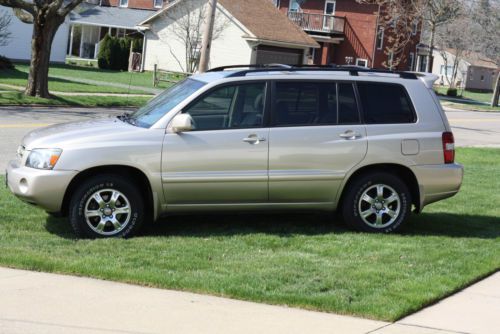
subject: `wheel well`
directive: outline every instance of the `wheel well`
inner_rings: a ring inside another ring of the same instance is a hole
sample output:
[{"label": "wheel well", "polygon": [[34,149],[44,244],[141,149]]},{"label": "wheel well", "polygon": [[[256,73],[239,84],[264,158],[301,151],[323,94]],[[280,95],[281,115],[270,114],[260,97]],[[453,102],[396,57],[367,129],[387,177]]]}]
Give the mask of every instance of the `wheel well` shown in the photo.
[{"label": "wheel well", "polygon": [[376,164],[362,167],[350,176],[342,191],[338,206],[340,208],[347,189],[354,181],[356,179],[362,175],[365,175],[369,173],[378,172],[392,173],[397,175],[408,187],[412,198],[412,204],[416,207],[416,212],[420,212],[420,192],[418,182],[416,177],[412,171],[409,168],[402,165],[394,164]]},{"label": "wheel well", "polygon": [[97,175],[106,174],[111,174],[118,175],[133,181],[135,185],[139,187],[142,196],[145,200],[145,210],[152,218],[154,211],[154,207],[152,189],[149,181],[146,175],[140,170],[134,167],[119,165],[110,165],[104,166],[95,167],[82,171],[75,176],[71,181],[65,192],[61,209],[62,216],[67,216],[69,211],[69,205],[72,195],[80,183],[84,180]]}]

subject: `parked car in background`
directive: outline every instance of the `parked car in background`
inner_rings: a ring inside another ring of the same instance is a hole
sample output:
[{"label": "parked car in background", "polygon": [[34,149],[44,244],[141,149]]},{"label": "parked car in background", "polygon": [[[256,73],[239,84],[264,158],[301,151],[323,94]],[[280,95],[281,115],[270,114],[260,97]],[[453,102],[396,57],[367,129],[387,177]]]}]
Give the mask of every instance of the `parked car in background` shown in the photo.
[{"label": "parked car in background", "polygon": [[11,191],[22,200],[39,206],[52,213],[67,215],[76,234],[81,237],[128,237],[138,232],[141,226],[163,215],[184,212],[272,210],[339,210],[348,224],[358,230],[372,232],[392,232],[401,228],[412,210],[419,213],[428,204],[453,196],[460,190],[464,168],[454,162],[454,140],[446,117],[431,86],[436,77],[404,72],[385,72],[352,67],[308,68],[274,65],[266,67],[240,67],[220,68],[184,80],[153,99],[149,104],[133,113],[114,118],[56,125],[31,132],[22,141],[16,160],[10,162],[7,171],[7,182]]}]

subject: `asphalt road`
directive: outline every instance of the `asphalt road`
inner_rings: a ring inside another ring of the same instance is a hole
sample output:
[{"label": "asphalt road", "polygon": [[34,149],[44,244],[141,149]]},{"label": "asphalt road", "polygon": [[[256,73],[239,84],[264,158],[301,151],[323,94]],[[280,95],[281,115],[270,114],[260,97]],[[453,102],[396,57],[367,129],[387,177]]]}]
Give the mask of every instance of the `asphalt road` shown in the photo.
[{"label": "asphalt road", "polygon": [[[23,136],[30,131],[39,127],[47,126],[53,124],[94,118],[120,114],[131,109],[83,108],[53,108],[31,107],[0,107],[0,171],[4,170],[8,161],[15,157],[17,148],[20,143]],[[500,113],[477,112],[448,110],[447,115],[454,133],[457,146],[500,147]]]}]

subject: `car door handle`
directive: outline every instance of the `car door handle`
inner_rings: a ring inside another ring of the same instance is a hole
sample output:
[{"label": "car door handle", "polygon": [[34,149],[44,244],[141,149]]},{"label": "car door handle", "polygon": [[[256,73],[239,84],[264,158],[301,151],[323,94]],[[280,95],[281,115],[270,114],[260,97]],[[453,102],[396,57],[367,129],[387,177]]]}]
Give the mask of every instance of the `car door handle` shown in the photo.
[{"label": "car door handle", "polygon": [[355,132],[351,130],[349,130],[345,132],[338,136],[346,140],[355,140],[361,137],[361,134]]},{"label": "car door handle", "polygon": [[258,143],[266,141],[266,138],[260,137],[259,138],[256,134],[252,134],[247,137],[243,139],[243,143],[244,142],[251,144],[258,144]]}]

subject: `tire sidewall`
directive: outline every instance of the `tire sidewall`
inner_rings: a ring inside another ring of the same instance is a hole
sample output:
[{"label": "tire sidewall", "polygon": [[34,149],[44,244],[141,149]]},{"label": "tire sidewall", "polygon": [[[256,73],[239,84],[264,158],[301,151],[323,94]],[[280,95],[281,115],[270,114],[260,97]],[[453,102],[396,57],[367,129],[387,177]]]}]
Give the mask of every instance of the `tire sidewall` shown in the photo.
[{"label": "tire sidewall", "polygon": [[[79,237],[94,238],[105,238],[128,237],[133,235],[139,228],[142,224],[144,214],[143,203],[139,190],[132,184],[117,177],[112,175],[108,176],[105,175],[92,178],[82,184],[76,191],[72,197],[70,205],[70,221],[73,228]],[[114,189],[123,193],[128,199],[131,209],[131,217],[126,227],[118,233],[114,235],[107,236],[99,234],[91,229],[88,225],[84,213],[85,207],[90,197],[96,192],[103,189]]]},{"label": "tire sidewall", "polygon": [[[399,177],[384,173],[377,173],[375,174],[369,174],[362,177],[352,184],[345,199],[344,206],[344,218],[348,224],[359,230],[367,232],[386,233],[394,232],[401,229],[410,214],[411,208],[411,196],[407,187]],[[383,184],[391,187],[396,191],[400,198],[400,213],[396,221],[384,228],[375,228],[366,224],[361,217],[359,211],[358,207],[361,196],[367,189],[376,184]]]}]

